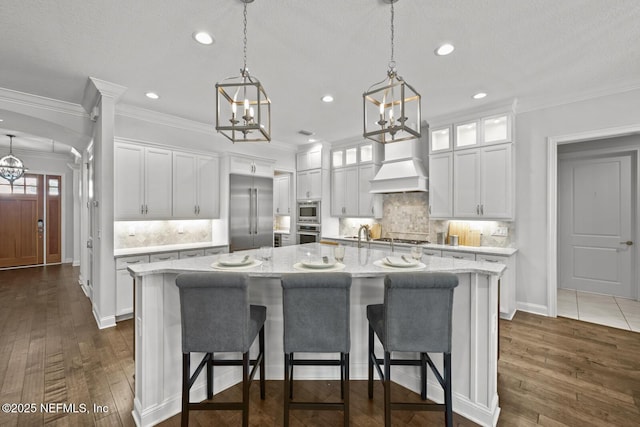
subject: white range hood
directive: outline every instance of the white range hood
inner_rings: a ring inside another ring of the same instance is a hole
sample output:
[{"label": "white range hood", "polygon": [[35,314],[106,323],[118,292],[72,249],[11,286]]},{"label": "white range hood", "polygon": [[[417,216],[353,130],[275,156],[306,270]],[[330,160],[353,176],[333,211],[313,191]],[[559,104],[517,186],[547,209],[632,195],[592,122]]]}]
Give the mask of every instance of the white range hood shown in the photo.
[{"label": "white range hood", "polygon": [[385,159],[382,163],[381,167],[371,183],[370,193],[423,192],[427,191],[427,178],[424,167],[422,156],[422,140],[416,139],[402,142],[385,144],[384,148],[385,152]]}]

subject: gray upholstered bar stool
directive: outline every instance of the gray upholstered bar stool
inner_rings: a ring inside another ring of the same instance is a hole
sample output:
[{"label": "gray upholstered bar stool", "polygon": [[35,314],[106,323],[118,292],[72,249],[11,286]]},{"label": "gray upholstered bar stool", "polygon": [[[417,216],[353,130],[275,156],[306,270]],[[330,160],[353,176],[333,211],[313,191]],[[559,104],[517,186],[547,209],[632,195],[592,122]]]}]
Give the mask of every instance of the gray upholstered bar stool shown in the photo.
[{"label": "gray upholstered bar stool", "polygon": [[[391,427],[391,410],[436,410],[445,411],[445,424],[452,427],[451,351],[452,315],[454,289],[458,284],[457,276],[448,273],[408,272],[386,275],[384,283],[384,304],[367,305],[367,316],[369,323],[368,391],[369,399],[373,398],[373,366],[375,366],[384,387],[385,427]],[[421,367],[421,396],[424,401],[427,397],[427,364],[444,390],[445,404],[425,403],[404,403],[391,401],[391,365],[412,365]],[[420,354],[420,358],[412,360],[391,358],[391,352],[414,352]],[[443,353],[443,373],[439,372],[428,353]],[[377,359],[374,349],[374,332],[384,348],[384,359]],[[384,364],[384,374],[379,367]]]},{"label": "gray upholstered bar stool", "polygon": [[[182,426],[187,426],[189,421],[189,410],[242,410],[242,426],[247,427],[249,414],[249,388],[258,367],[260,367],[260,397],[265,399],[264,325],[266,318],[266,307],[248,304],[248,278],[246,274],[220,272],[178,274],[176,281],[180,295],[182,330],[183,369],[182,392]],[[205,365],[207,369],[207,399],[213,398],[213,366],[242,366],[242,402],[211,402],[189,403],[189,391]],[[191,352],[199,352],[206,353],[192,376],[190,373],[190,360]],[[220,352],[242,352],[242,359],[228,360],[215,360],[213,354]],[[250,360],[249,349],[259,334],[259,353],[255,359]]]},{"label": "gray upholstered bar stool", "polygon": [[[350,299],[351,275],[343,273],[327,272],[323,273],[306,273],[286,274],[282,276],[284,332],[284,426],[289,426],[289,411],[293,409],[316,410],[344,410],[344,426],[349,425],[349,362],[350,340]],[[341,402],[301,402],[293,400],[293,369],[295,365],[318,366],[340,366],[341,376]],[[340,359],[295,359],[293,354],[302,352],[309,353],[340,353]]]}]

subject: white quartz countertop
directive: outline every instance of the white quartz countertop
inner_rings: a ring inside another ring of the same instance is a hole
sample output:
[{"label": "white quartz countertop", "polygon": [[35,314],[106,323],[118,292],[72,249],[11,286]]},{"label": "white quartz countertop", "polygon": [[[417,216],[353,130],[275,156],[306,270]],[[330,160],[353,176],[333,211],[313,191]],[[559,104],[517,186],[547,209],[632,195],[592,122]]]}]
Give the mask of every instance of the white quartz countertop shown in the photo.
[{"label": "white quartz countertop", "polygon": [[290,229],[274,229],[274,233],[277,234],[290,234]]},{"label": "white quartz countertop", "polygon": [[124,256],[160,253],[178,251],[182,250],[201,249],[228,246],[225,244],[213,244],[209,242],[203,243],[194,243],[180,244],[156,246],[152,246],[118,249],[114,250],[114,257],[116,258]]},{"label": "white quartz countertop", "polygon": [[[441,244],[428,243],[427,244],[420,245],[427,249],[443,250],[490,255],[511,256],[517,252],[517,248],[505,247],[473,246],[453,246]],[[323,236],[323,239],[340,240],[347,242],[357,242],[357,238],[340,236]],[[409,247],[414,245],[406,243],[394,243],[394,245],[400,247]],[[380,241],[371,241],[371,243],[389,245],[390,247],[390,242]],[[362,242],[366,247],[366,240]]]},{"label": "white quartz countertop", "polygon": [[[253,277],[278,277],[286,273],[304,273],[293,266],[308,257],[319,259],[324,255],[333,260],[333,246],[316,243],[311,244],[286,246],[273,249],[272,259],[252,268],[235,269],[234,271],[243,272]],[[344,267],[341,271],[349,273],[354,277],[370,277],[383,276],[391,272],[409,271],[403,268],[387,268],[376,266],[374,262],[390,255],[390,251],[364,248],[345,247]],[[166,273],[176,273],[200,271],[218,271],[211,266],[220,257],[229,255],[216,255],[177,260],[132,265],[127,268],[133,276],[141,276]],[[422,271],[460,273],[475,273],[491,275],[501,275],[506,267],[500,263],[494,263],[430,256],[424,255],[421,262],[426,265]],[[235,254],[250,254],[259,259],[257,250],[240,251]],[[318,272],[322,270],[305,270]]]}]

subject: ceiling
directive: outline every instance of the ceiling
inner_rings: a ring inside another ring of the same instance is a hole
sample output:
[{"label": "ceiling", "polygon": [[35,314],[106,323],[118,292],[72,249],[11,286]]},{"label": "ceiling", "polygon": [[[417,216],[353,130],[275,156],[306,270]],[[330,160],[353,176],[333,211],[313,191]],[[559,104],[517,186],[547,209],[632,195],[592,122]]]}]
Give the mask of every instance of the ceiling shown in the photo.
[{"label": "ceiling", "polygon": [[[636,0],[401,0],[395,4],[395,58],[399,72],[422,96],[423,119],[428,121],[442,115],[517,99],[520,108],[529,109],[640,87],[640,1]],[[242,65],[242,2],[238,0],[58,0],[54,1],[2,0],[0,7],[0,55],[3,63],[0,75],[0,87],[79,104],[89,76],[128,87],[120,103],[214,125],[215,83],[238,73]],[[248,68],[263,84],[272,102],[272,136],[274,141],[294,145],[308,142],[299,130],[312,131],[319,140],[334,141],[362,134],[362,92],[385,77],[390,54],[390,7],[381,0],[256,0],[248,6]],[[211,32],[216,42],[208,47],[196,43],[191,36],[196,29]],[[450,56],[437,57],[433,50],[442,42],[452,42],[456,48]],[[329,105],[320,101],[324,94],[332,94],[336,100]],[[484,100],[472,100],[472,94],[482,91],[489,94]],[[154,101],[144,97],[147,91],[157,92],[161,98]],[[0,127],[12,128],[6,120]]]}]

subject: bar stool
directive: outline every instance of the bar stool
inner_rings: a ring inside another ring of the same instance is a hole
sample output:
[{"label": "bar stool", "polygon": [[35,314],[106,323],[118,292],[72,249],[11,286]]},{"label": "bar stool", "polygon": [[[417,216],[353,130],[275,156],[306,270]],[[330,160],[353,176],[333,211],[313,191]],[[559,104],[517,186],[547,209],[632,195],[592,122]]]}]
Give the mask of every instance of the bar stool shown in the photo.
[{"label": "bar stool", "polygon": [[[391,427],[391,410],[434,410],[445,411],[445,426],[452,426],[451,351],[453,290],[458,284],[458,278],[451,273],[406,272],[386,275],[384,283],[384,304],[367,305],[367,316],[369,324],[368,398],[373,399],[373,366],[375,365],[384,387],[385,427]],[[391,365],[400,365],[421,366],[421,399],[427,400],[427,364],[431,369],[434,375],[444,390],[445,404],[427,403],[407,403],[391,401]],[[421,354],[419,359],[391,359],[391,352],[413,352]],[[443,353],[443,374],[439,372],[428,353]],[[384,348],[384,359],[377,359],[374,349],[374,332]],[[381,369],[380,364],[384,364],[384,374]]]},{"label": "bar stool", "polygon": [[[179,289],[182,326],[183,375],[182,384],[182,426],[187,426],[189,422],[189,410],[242,410],[242,426],[247,427],[249,414],[249,389],[258,367],[260,368],[260,396],[264,401],[265,395],[264,326],[266,318],[266,307],[248,304],[248,276],[244,274],[221,272],[207,272],[205,273],[185,273],[177,276],[176,283]],[[211,402],[189,403],[189,391],[205,365],[207,369],[207,399],[213,399],[213,366],[242,366],[242,393],[243,397],[241,402]],[[242,352],[242,359],[228,360],[216,360],[213,355],[218,352]],[[192,352],[206,353],[193,375],[190,375],[190,361]],[[249,349],[259,334],[259,353],[255,359],[250,360]]]},{"label": "bar stool", "polygon": [[[351,275],[343,273],[324,272],[326,273],[308,273],[286,274],[282,276],[284,332],[284,427],[289,426],[289,411],[293,409],[314,410],[344,410],[344,426],[349,426],[349,362],[350,340],[350,299]],[[340,366],[341,376],[341,402],[307,402],[293,401],[293,368],[297,366]],[[295,359],[293,354],[298,352],[317,353],[340,353],[340,359]]]}]

